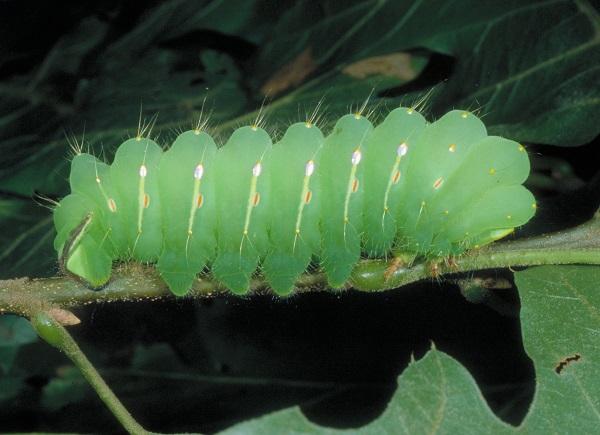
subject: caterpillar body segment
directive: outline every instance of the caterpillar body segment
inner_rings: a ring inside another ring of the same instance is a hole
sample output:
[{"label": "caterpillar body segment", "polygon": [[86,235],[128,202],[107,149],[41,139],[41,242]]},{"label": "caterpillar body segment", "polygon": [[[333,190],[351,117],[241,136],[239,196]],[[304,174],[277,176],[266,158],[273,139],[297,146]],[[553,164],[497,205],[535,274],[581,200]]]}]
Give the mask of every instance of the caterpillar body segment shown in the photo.
[{"label": "caterpillar body segment", "polygon": [[366,142],[374,127],[364,116],[351,114],[342,117],[335,125],[332,132],[325,140],[321,154],[319,172],[322,199],[321,214],[321,241],[322,245],[321,262],[331,287],[341,287],[349,277],[353,266],[360,259],[361,250],[362,216],[364,189],[361,185],[363,171],[362,156]]},{"label": "caterpillar body segment", "polygon": [[77,193],[72,193],[63,199],[56,208],[53,215],[57,235],[54,241],[54,246],[58,253],[63,267],[76,275],[84,278],[94,288],[103,286],[110,279],[113,259],[113,252],[108,246],[105,228],[98,216],[99,212],[96,206],[86,197]]},{"label": "caterpillar body segment", "polygon": [[444,194],[447,180],[459,170],[462,162],[472,146],[486,137],[486,129],[482,122],[471,113],[455,110],[446,114],[434,123],[428,124],[408,152],[412,154],[405,172],[406,178],[403,188],[406,192],[403,198],[403,203],[399,210],[398,220],[405,250],[417,252],[426,255],[431,252],[431,243],[437,230],[435,223],[438,216],[434,213],[434,206],[439,196]]},{"label": "caterpillar body segment", "polygon": [[535,201],[530,192],[521,185],[528,176],[530,169],[529,159],[520,144],[503,138],[490,136],[484,138],[471,148],[459,167],[447,181],[430,207],[429,221],[431,228],[436,228],[436,234],[430,247],[431,251],[439,256],[443,256],[462,252],[466,249],[490,243],[494,238],[484,243],[479,240],[477,232],[469,228],[461,235],[458,229],[465,226],[458,222],[472,222],[466,225],[474,228],[472,217],[483,215],[491,218],[499,210],[505,210],[505,216],[510,216],[515,220],[494,219],[495,225],[485,224],[483,219],[476,218],[475,222],[482,222],[477,231],[489,232],[496,229],[505,235],[511,232],[513,228],[525,224],[535,213]]},{"label": "caterpillar body segment", "polygon": [[216,186],[217,216],[217,255],[212,265],[212,272],[216,278],[234,293],[242,294],[247,291],[251,277],[256,270],[260,259],[266,255],[269,245],[267,230],[269,211],[269,161],[272,142],[267,132],[258,127],[243,127],[236,130],[224,147],[219,150],[216,157],[216,172],[218,179]]},{"label": "caterpillar body segment", "polygon": [[263,271],[273,289],[280,294],[286,294],[292,291],[298,277],[308,266],[313,256],[319,256],[321,249],[321,240],[319,226],[321,206],[321,195],[319,178],[320,154],[324,140],[322,132],[315,126],[309,123],[296,123],[289,127],[282,139],[273,146],[270,159],[271,166],[271,185],[270,196],[271,206],[268,218],[268,226],[270,245],[262,265]]},{"label": "caterpillar body segment", "polygon": [[161,203],[163,246],[157,265],[160,274],[175,294],[182,295],[188,291],[197,275],[210,261],[214,260],[216,252],[216,235],[217,197],[215,191],[216,173],[215,162],[217,147],[212,138],[207,133],[195,130],[190,130],[179,135],[171,147],[161,157],[159,171],[159,192]]},{"label": "caterpillar body segment", "polygon": [[310,122],[293,124],[275,145],[265,130],[253,125],[237,129],[220,150],[208,134],[197,129],[182,133],[166,152],[150,138],[136,137],[120,145],[110,166],[83,152],[72,160],[70,179],[71,193],[55,208],[54,221],[57,232],[54,244],[65,268],[97,288],[109,281],[113,260],[156,263],[159,273],[175,295],[185,295],[202,271],[207,269],[220,284],[237,294],[247,293],[253,274],[262,273],[276,294],[290,294],[297,279],[313,260],[323,269],[331,287],[343,287],[360,256],[383,257],[396,250],[416,257],[432,258],[458,255],[506,236],[533,217],[536,209],[535,197],[522,185],[530,172],[529,159],[522,145],[502,137],[488,136],[484,125],[473,113],[454,110],[430,124],[414,109],[401,107],[390,112],[383,122],[376,126],[359,113],[341,117],[327,136]]},{"label": "caterpillar body segment", "polygon": [[121,144],[117,150],[114,160],[110,168],[110,173],[116,210],[115,215],[124,229],[124,238],[118,241],[121,252],[126,242],[126,250],[129,258],[144,262],[153,262],[157,261],[163,247],[163,238],[161,228],[161,214],[160,199],[158,189],[158,171],[162,150],[158,144],[148,138],[137,137],[128,140]]},{"label": "caterpillar body segment", "polygon": [[102,237],[102,246],[109,256],[123,259],[127,254],[127,244],[124,233],[124,227],[117,213],[110,173],[110,166],[100,161],[90,154],[83,153],[74,157],[71,164],[70,183],[72,192],[93,203],[94,207],[88,207],[89,211],[93,211],[93,227],[99,226]]},{"label": "caterpillar body segment", "polygon": [[[511,232],[517,226],[524,225],[535,213],[535,200],[531,192],[521,185],[514,184],[500,186],[485,192],[471,205],[456,216],[446,230],[447,239],[454,242],[454,246],[458,246],[460,243],[465,244],[467,248],[484,245],[502,237]],[[511,208],[505,205],[512,204]]]},{"label": "caterpillar body segment", "polygon": [[397,216],[402,203],[402,193],[408,191],[403,188],[406,178],[405,174],[408,162],[412,156],[412,148],[423,131],[426,124],[425,118],[414,110],[400,107],[393,110],[374,130],[365,143],[364,152],[364,189],[368,194],[364,196],[363,217],[363,231],[364,250],[371,257],[382,257],[391,251],[397,233]]}]

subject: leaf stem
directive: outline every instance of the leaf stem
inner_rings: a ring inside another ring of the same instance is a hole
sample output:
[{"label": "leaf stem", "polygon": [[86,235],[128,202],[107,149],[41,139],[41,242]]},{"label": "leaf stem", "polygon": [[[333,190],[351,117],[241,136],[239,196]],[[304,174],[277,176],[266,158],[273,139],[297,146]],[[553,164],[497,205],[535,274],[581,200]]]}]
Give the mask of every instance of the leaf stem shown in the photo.
[{"label": "leaf stem", "polygon": [[[364,259],[357,264],[351,278],[345,287],[370,292],[389,290],[425,279],[435,278],[447,274],[497,268],[520,267],[553,264],[591,264],[600,265],[600,218],[595,218],[585,224],[562,231],[529,238],[495,243],[452,259],[429,261],[402,267],[393,267],[394,262],[380,259]],[[49,305],[67,308],[102,302],[135,301],[148,300],[155,301],[174,297],[153,267],[136,264],[123,264],[115,268],[112,279],[106,287],[98,291],[92,291],[81,282],[67,276],[36,279],[23,278],[11,280],[0,280],[0,314],[9,312],[28,316],[34,307]],[[227,290],[209,278],[199,278],[186,297],[191,298],[209,297],[227,293]],[[296,284],[296,292],[322,291],[328,287],[323,273],[302,275]],[[268,285],[263,279],[257,278],[251,282],[251,293],[263,293],[268,291]]]},{"label": "leaf stem", "polygon": [[354,288],[365,291],[381,291],[399,287],[427,278],[435,277],[439,275],[489,269],[544,265],[577,264],[591,264],[600,265],[600,219],[595,218],[588,222],[567,230],[524,239],[495,243],[448,261],[440,260],[421,263],[408,267],[399,267],[389,272],[390,263],[379,260],[366,260],[358,264],[354,271],[352,280]]},{"label": "leaf stem", "polygon": [[131,415],[103,379],[92,364],[87,358],[66,328],[59,323],[50,313],[41,311],[34,314],[31,319],[32,324],[37,331],[39,335],[49,343],[65,353],[68,358],[72,361],[108,408],[121,424],[126,431],[131,434],[150,434]]},{"label": "leaf stem", "polygon": [[[24,278],[0,281],[0,313],[14,313],[30,318],[33,326],[46,341],[63,351],[79,369],[109,409],[129,433],[140,434],[148,433],[131,415],[104,381],[65,328],[52,314],[57,309],[74,307],[101,302],[156,300],[174,297],[153,267],[134,264],[126,264],[117,267],[109,284],[102,290],[92,291],[82,283],[68,276],[34,279]],[[495,243],[453,259],[440,259],[397,268],[395,260],[363,260],[358,263],[346,287],[364,291],[375,292],[399,287],[421,280],[445,274],[497,268],[558,264],[591,264],[600,265],[600,218],[597,212],[595,217],[587,223],[559,232],[524,239]],[[207,297],[227,292],[224,288],[210,279],[198,279],[187,297]],[[321,273],[303,275],[297,282],[297,292],[320,291],[327,287],[325,276]],[[263,279],[257,279],[252,282],[251,290],[258,294],[269,287]]]}]

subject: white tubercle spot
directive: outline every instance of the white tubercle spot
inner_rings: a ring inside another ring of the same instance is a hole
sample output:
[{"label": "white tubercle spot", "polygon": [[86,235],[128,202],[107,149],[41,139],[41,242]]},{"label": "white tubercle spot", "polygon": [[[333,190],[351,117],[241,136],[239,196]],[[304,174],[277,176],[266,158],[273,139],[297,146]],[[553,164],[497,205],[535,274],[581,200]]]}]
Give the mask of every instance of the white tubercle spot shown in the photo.
[{"label": "white tubercle spot", "polygon": [[305,169],[305,176],[310,177],[314,173],[315,165],[313,160],[309,160],[306,164]]},{"label": "white tubercle spot", "polygon": [[357,166],[360,162],[362,157],[362,153],[358,149],[353,152],[351,160],[352,164],[352,165]]},{"label": "white tubercle spot", "polygon": [[100,178],[98,177],[95,178],[96,183],[100,184],[101,182]]},{"label": "white tubercle spot", "polygon": [[141,176],[143,178],[147,176],[147,168],[146,166],[142,164],[140,167],[139,172],[140,178]]},{"label": "white tubercle spot", "polygon": [[400,144],[397,149],[397,155],[400,157],[402,157],[406,155],[408,150],[408,145],[404,142]]},{"label": "white tubercle spot", "polygon": [[254,166],[252,170],[252,173],[254,177],[256,177],[260,176],[262,170],[262,166],[260,162],[257,162]]},{"label": "white tubercle spot", "polygon": [[204,169],[202,164],[198,164],[195,169],[194,172],[194,178],[198,180],[199,180],[203,177]]}]

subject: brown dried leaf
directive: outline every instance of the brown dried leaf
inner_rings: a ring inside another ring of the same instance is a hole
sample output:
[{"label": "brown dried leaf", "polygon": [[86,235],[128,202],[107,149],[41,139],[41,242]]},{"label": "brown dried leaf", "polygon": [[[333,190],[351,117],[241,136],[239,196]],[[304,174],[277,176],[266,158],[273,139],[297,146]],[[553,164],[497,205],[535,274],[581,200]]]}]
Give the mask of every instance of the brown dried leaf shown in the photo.
[{"label": "brown dried leaf", "polygon": [[304,79],[314,71],[317,67],[312,55],[312,48],[308,47],[294,59],[285,65],[268,79],[261,89],[262,94],[272,96],[278,94],[291,87],[295,87],[304,81]]},{"label": "brown dried leaf", "polygon": [[342,70],[345,74],[355,78],[362,79],[372,75],[380,75],[396,77],[404,81],[413,80],[417,75],[417,71],[415,71],[411,64],[412,56],[406,53],[394,53],[387,55],[370,57],[359,61],[349,65]]}]

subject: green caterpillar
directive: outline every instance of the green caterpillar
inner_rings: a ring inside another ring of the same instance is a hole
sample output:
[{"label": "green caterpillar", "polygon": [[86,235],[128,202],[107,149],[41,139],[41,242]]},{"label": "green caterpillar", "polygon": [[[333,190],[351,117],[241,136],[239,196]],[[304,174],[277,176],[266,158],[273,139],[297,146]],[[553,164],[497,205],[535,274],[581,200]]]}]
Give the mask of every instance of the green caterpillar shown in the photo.
[{"label": "green caterpillar", "polygon": [[184,295],[202,270],[209,266],[213,277],[236,294],[247,293],[251,277],[259,267],[270,285],[281,296],[291,292],[297,279],[313,260],[318,260],[332,288],[343,286],[361,255],[383,257],[394,251],[429,258],[457,255],[500,239],[528,221],[535,214],[535,197],[522,185],[530,172],[529,159],[522,145],[502,137],[488,136],[484,124],[471,112],[454,110],[430,124],[413,108],[400,107],[392,111],[376,128],[361,114],[344,115],[326,137],[311,121],[290,125],[282,139],[273,145],[268,133],[256,126],[239,127],[219,150],[210,135],[198,129],[183,132],[166,152],[147,136],[130,139],[120,145],[110,166],[83,152],[72,160],[70,179],[71,193],[55,208],[54,219],[57,235],[53,243],[67,270],[98,288],[109,281],[114,260],[153,262],[174,295]]}]

